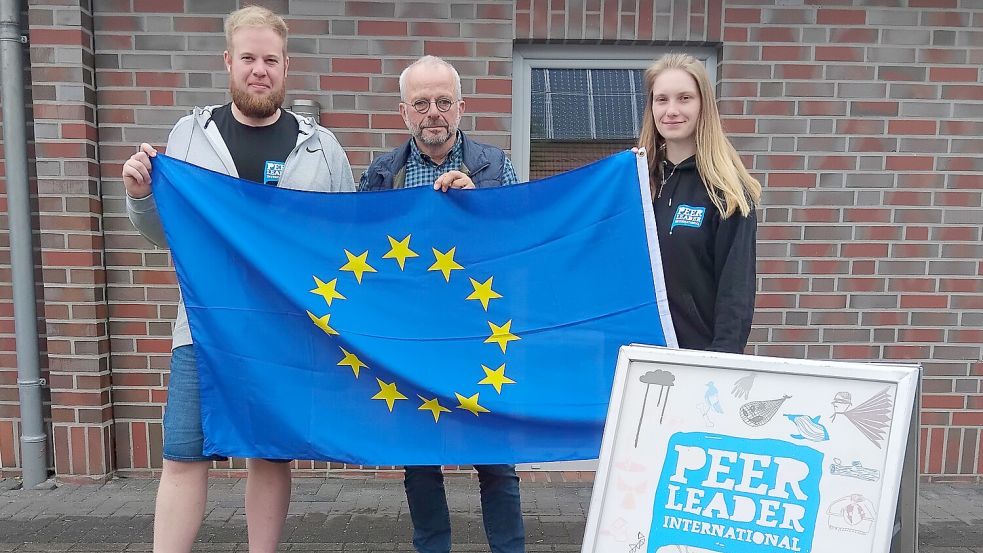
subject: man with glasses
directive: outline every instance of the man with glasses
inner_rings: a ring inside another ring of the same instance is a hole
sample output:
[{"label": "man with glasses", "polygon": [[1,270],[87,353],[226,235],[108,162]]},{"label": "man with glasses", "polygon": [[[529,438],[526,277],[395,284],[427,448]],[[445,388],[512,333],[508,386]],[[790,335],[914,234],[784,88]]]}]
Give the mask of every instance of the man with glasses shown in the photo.
[{"label": "man with glasses", "polygon": [[[361,176],[359,190],[371,191],[420,186],[430,186],[445,193],[449,188],[467,189],[515,184],[517,178],[510,160],[500,148],[473,141],[458,129],[465,104],[461,97],[460,77],[452,65],[437,57],[425,55],[401,72],[399,81],[401,100],[398,110],[412,136],[406,144],[376,158]],[[479,481],[484,528],[492,553],[519,553],[525,551],[525,538],[519,496],[519,482],[514,465],[475,465]],[[412,521],[414,526],[413,543],[418,553],[449,553],[451,548],[451,528],[441,466],[406,466],[404,482]]]},{"label": "man with glasses", "polygon": [[361,176],[359,190],[379,190],[428,185],[443,191],[453,188],[471,188],[514,184],[518,180],[510,160],[500,148],[473,141],[458,129],[465,106],[461,93],[460,77],[454,67],[438,57],[424,56],[406,68],[401,74],[399,80],[401,99],[398,109],[412,137],[405,145],[376,158]]}]

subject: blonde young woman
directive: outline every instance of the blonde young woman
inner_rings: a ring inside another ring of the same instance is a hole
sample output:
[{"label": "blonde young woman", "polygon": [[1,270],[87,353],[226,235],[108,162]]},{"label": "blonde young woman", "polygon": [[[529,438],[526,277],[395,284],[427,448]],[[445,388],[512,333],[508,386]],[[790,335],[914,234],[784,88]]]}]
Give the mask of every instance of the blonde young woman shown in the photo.
[{"label": "blonde young woman", "polygon": [[756,217],[754,209],[760,198],[761,186],[746,170],[737,153],[724,134],[709,77],[701,62],[686,54],[667,54],[649,67],[644,76],[648,100],[638,146],[646,149],[651,179],[651,187],[670,310],[680,348],[741,353],[746,346],[753,316],[755,296]]}]

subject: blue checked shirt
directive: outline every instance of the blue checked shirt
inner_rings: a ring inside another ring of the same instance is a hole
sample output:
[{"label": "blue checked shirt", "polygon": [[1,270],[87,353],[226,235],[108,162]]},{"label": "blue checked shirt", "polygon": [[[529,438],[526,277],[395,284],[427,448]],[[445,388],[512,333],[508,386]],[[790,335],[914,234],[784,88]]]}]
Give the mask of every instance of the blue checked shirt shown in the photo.
[{"label": "blue checked shirt", "polygon": [[[454,146],[442,164],[436,165],[430,157],[420,151],[414,138],[410,140],[410,154],[405,165],[405,187],[432,186],[439,176],[453,170],[460,170],[463,162],[462,141],[458,138]],[[510,160],[506,155],[503,173],[502,185],[516,184],[518,179]]]}]

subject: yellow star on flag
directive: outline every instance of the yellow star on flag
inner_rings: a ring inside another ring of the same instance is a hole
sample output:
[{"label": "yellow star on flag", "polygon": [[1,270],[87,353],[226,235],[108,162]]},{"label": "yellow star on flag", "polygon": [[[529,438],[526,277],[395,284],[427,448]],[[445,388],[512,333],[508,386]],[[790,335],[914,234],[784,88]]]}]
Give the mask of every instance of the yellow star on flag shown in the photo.
[{"label": "yellow star on flag", "polygon": [[357,256],[354,255],[346,249],[344,251],[348,259],[347,263],[340,268],[339,270],[353,272],[356,278],[358,283],[361,283],[362,275],[366,272],[377,272],[375,268],[371,267],[367,262],[368,250]]},{"label": "yellow star on flag", "polygon": [[322,296],[329,307],[334,299],[347,299],[343,295],[336,290],[337,279],[333,279],[326,283],[320,280],[317,276],[313,276],[316,285],[315,289],[310,290],[311,293]]},{"label": "yellow star on flag", "polygon": [[431,411],[435,421],[437,423],[441,412],[451,412],[449,409],[439,404],[438,397],[430,400],[418,395],[419,399],[424,402],[417,410],[426,410]]},{"label": "yellow star on flag", "polygon": [[327,314],[319,318],[309,311],[307,313],[311,319],[315,324],[319,328],[327,334],[332,335],[337,335],[340,334],[329,325],[330,315],[331,314]]},{"label": "yellow star on flag", "polygon": [[469,277],[469,278],[474,290],[466,299],[469,300],[479,300],[481,303],[485,311],[487,312],[489,300],[492,299],[502,298],[501,294],[497,293],[491,288],[492,286],[493,277],[489,277],[484,283],[480,283],[473,278]]},{"label": "yellow star on flag", "polygon": [[392,258],[396,259],[401,270],[405,269],[404,268],[406,258],[418,257],[418,254],[409,248],[409,242],[412,235],[407,235],[403,240],[398,241],[391,236],[386,235],[392,248],[382,257],[385,258]]},{"label": "yellow star on flag", "polygon": [[428,271],[442,271],[446,281],[449,282],[450,274],[452,270],[460,270],[464,268],[454,260],[454,258],[456,247],[452,247],[448,252],[444,253],[439,252],[436,248],[432,248],[434,254],[436,259],[435,263],[428,268]]},{"label": "yellow star on flag", "polygon": [[344,358],[336,364],[339,366],[348,366],[352,368],[356,378],[359,377],[360,368],[370,368],[355,355],[343,348],[340,348],[344,355]]},{"label": "yellow star on flag", "polygon": [[396,387],[396,383],[386,383],[380,379],[376,379],[381,390],[370,399],[376,400],[385,400],[387,404],[389,411],[392,412],[396,400],[407,400],[408,398],[399,392]]},{"label": "yellow star on flag", "polygon": [[491,411],[478,404],[479,393],[476,393],[470,397],[466,397],[456,392],[454,392],[459,402],[458,408],[469,411],[470,412],[477,416],[481,413],[486,413]]},{"label": "yellow star on flag", "polygon": [[500,395],[503,384],[513,384],[516,382],[505,375],[505,364],[502,364],[500,367],[494,370],[484,365],[481,366],[487,376],[478,382],[478,384],[491,384]]},{"label": "yellow star on flag", "polygon": [[498,326],[489,321],[488,323],[491,329],[492,333],[483,343],[499,343],[503,353],[506,353],[507,342],[515,340],[519,340],[519,337],[511,333],[510,329],[512,320],[510,320],[500,326]]}]

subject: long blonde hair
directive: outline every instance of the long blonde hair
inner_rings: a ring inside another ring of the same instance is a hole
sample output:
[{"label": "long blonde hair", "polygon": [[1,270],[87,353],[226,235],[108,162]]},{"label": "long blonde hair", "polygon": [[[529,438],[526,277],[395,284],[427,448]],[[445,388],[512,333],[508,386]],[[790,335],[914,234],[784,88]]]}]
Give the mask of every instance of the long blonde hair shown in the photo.
[{"label": "long blonde hair", "polygon": [[665,158],[665,139],[657,131],[653,115],[653,88],[655,80],[662,72],[673,69],[680,69],[692,76],[698,86],[701,104],[695,132],[697,166],[711,200],[725,219],[738,210],[742,216],[747,216],[759,201],[761,194],[761,185],[747,170],[733,146],[724,134],[712,86],[704,65],[691,55],[674,53],[665,55],[652,64],[644,73],[647,101],[638,146],[645,148],[650,170],[658,168],[661,174],[661,163]]}]

